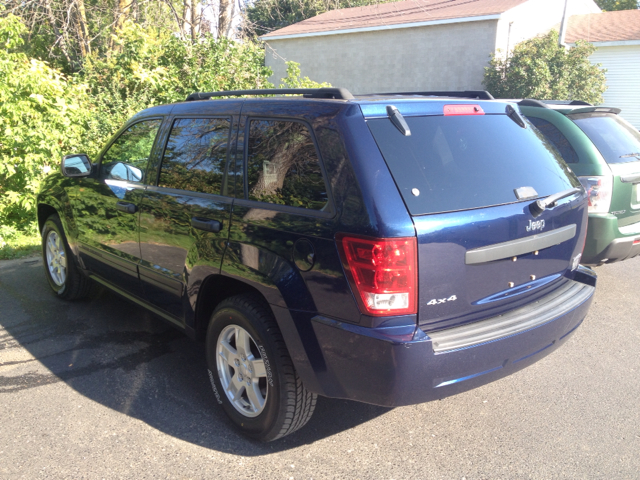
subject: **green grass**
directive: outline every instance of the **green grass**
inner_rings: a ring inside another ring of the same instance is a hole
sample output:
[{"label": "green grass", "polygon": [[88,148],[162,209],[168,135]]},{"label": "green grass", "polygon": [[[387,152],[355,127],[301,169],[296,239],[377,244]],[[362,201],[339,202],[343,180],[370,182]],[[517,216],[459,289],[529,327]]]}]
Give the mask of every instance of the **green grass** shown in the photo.
[{"label": "green grass", "polygon": [[9,238],[4,238],[0,237],[0,260],[15,259],[31,256],[36,254],[40,254],[41,250],[41,238],[37,235],[28,235],[19,233]]}]

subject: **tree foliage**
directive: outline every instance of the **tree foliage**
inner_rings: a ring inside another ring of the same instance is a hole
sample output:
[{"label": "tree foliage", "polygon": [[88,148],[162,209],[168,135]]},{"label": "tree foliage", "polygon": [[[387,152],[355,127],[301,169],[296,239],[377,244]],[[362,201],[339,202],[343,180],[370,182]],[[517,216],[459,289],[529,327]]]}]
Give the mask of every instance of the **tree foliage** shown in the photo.
[{"label": "tree foliage", "polygon": [[[55,54],[46,57],[47,49],[54,48],[56,38],[40,39],[41,46],[26,46],[30,38],[36,38],[37,28],[26,25],[24,19],[2,10],[0,5],[0,246],[8,238],[23,233],[35,232],[35,196],[46,173],[58,168],[61,157],[66,154],[84,152],[94,159],[108,139],[135,113],[150,106],[184,100],[191,92],[263,88],[273,88],[268,79],[272,72],[264,63],[264,48],[253,41],[236,42],[225,37],[216,38],[210,33],[200,34],[196,42],[189,35],[183,38],[170,29],[128,18],[108,37],[112,47],[108,52],[95,48],[81,59],[81,65],[77,72]],[[288,76],[282,80],[286,86],[305,87],[323,86],[300,76],[299,66],[291,61],[288,66]],[[40,55],[53,60],[50,64],[40,59]]]},{"label": "tree foliage", "polygon": [[8,236],[19,229],[28,230],[33,224],[35,195],[41,178],[58,162],[62,155],[82,143],[84,129],[82,123],[83,112],[79,101],[84,95],[84,85],[72,82],[58,71],[39,60],[29,58],[19,50],[23,42],[21,35],[25,33],[25,27],[15,15],[0,17],[0,236]]},{"label": "tree foliage", "polygon": [[249,36],[260,36],[270,32],[332,10],[345,8],[358,7],[390,2],[399,0],[257,0],[247,8],[244,28]]},{"label": "tree foliage", "polygon": [[578,41],[573,48],[567,50],[558,44],[558,32],[553,30],[549,33],[520,43],[505,58],[499,54],[492,55],[489,66],[485,68],[484,85],[496,98],[525,98],[571,100],[580,100],[592,103],[601,103],[603,99],[602,95],[606,89],[605,70],[601,69],[599,64],[593,65],[588,58],[596,50],[593,45],[583,41]]},{"label": "tree foliage", "polygon": [[596,4],[604,11],[629,10],[640,8],[640,2],[637,0],[595,0]]},{"label": "tree foliage", "polygon": [[89,57],[107,57],[121,48],[116,39],[127,24],[132,22],[144,29],[152,28],[158,31],[169,32],[182,40],[190,40],[194,44],[204,37],[212,34],[216,37],[233,37],[235,33],[231,27],[234,5],[233,0],[28,0],[6,0],[5,4],[8,12],[18,16],[28,29],[27,38],[23,50],[27,55],[48,61],[68,73],[81,71]]}]

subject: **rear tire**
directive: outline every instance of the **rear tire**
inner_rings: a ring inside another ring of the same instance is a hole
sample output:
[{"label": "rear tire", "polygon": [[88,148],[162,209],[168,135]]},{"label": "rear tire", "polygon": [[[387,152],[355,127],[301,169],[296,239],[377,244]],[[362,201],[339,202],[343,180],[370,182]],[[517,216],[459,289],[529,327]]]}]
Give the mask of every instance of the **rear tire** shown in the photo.
[{"label": "rear tire", "polygon": [[216,399],[232,421],[244,434],[262,441],[272,441],[294,432],[307,423],[315,408],[317,395],[306,390],[295,370],[281,334],[269,308],[260,298],[247,295],[238,295],[225,300],[214,311],[207,331],[206,346],[209,375]]},{"label": "rear tire", "polygon": [[59,216],[55,214],[48,217],[42,230],[42,251],[45,274],[52,289],[60,298],[67,300],[76,300],[87,296],[91,287],[91,280],[82,274],[76,263],[67,241]]}]

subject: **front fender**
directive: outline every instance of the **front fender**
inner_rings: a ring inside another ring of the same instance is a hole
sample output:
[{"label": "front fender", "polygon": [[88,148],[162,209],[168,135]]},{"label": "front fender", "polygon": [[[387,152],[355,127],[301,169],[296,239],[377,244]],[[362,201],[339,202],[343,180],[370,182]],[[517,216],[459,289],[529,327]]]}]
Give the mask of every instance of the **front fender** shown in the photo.
[{"label": "front fender", "polygon": [[74,220],[67,191],[69,179],[56,172],[50,175],[43,180],[41,187],[36,199],[37,205],[37,219],[40,233],[47,218],[55,211],[59,216],[61,221],[70,246],[75,249],[77,237],[77,226]]}]

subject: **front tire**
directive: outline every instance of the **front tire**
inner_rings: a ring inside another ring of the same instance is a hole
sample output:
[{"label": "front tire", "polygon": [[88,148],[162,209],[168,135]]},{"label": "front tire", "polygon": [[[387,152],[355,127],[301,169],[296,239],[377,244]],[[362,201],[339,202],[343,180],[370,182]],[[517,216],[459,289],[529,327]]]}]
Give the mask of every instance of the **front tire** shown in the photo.
[{"label": "front tire", "polygon": [[260,298],[246,295],[238,295],[225,300],[214,311],[207,331],[206,346],[209,375],[216,399],[232,421],[244,434],[261,441],[272,441],[294,432],[306,424],[310,418],[316,405],[317,395],[306,390],[295,370],[281,334],[269,308]]},{"label": "front tire", "polygon": [[59,297],[68,300],[75,300],[85,297],[89,292],[91,285],[91,281],[81,273],[74,260],[63,229],[59,216],[54,214],[47,218],[42,231],[42,251],[45,274],[52,289]]}]

